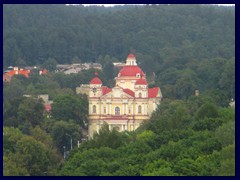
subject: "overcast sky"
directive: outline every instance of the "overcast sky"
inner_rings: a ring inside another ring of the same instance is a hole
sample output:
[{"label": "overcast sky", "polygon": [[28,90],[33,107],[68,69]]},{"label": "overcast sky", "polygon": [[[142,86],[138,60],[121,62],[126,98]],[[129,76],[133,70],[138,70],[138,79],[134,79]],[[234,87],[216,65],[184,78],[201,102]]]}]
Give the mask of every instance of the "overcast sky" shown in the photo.
[{"label": "overcast sky", "polygon": [[[81,5],[88,6],[95,5],[102,6],[102,5],[106,7],[109,7],[117,5],[126,5],[124,4],[83,4]],[[235,6],[235,4],[216,4],[214,5],[225,6]],[[143,4],[137,4],[138,5],[145,5]],[[137,5],[135,4],[131,4],[134,5]],[[128,4],[128,5],[132,5],[130,4]]]}]

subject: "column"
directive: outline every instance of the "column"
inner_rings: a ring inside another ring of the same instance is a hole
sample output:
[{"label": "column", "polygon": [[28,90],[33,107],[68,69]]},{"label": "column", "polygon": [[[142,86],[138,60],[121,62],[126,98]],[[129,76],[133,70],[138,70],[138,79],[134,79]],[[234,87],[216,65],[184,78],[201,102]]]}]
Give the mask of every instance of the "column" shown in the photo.
[{"label": "column", "polygon": [[108,103],[106,103],[106,113],[107,115],[109,111],[108,110]]},{"label": "column", "polygon": [[112,115],[112,104],[110,104],[110,105],[109,112],[110,110],[109,114]]},{"label": "column", "polygon": [[120,110],[120,115],[124,115],[124,102],[122,105],[122,110]]}]

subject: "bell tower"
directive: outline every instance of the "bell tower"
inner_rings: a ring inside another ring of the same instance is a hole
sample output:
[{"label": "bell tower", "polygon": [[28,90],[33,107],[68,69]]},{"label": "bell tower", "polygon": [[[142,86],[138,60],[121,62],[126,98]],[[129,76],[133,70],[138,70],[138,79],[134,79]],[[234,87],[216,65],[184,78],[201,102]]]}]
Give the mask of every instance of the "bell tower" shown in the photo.
[{"label": "bell tower", "polygon": [[90,81],[90,88],[89,97],[100,97],[102,94],[101,88],[102,86],[102,82],[98,76],[98,73],[96,72],[94,73],[95,77]]}]

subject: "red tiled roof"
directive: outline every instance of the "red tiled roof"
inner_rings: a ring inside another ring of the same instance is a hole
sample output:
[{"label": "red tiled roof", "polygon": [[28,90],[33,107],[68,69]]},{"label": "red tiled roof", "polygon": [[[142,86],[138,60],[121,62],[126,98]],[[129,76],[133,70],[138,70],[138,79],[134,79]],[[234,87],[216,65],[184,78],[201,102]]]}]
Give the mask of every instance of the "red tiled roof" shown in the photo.
[{"label": "red tiled roof", "polygon": [[25,77],[29,77],[29,75],[30,71],[28,70],[20,70],[19,69],[18,74],[21,74],[25,76]]},{"label": "red tiled roof", "polygon": [[13,76],[11,76],[6,73],[4,74],[3,75],[3,81],[5,81],[10,82],[12,77]]},{"label": "red tiled roof", "polygon": [[141,69],[142,68],[140,68],[137,66],[124,66],[119,72],[120,76],[136,76],[137,72],[138,74],[139,72],[140,76],[144,76],[145,75]]},{"label": "red tiled roof", "polygon": [[135,97],[135,92],[132,91],[132,90],[125,88],[127,89],[123,89],[123,91],[133,97]]},{"label": "red tiled roof", "polygon": [[136,85],[140,84],[147,85],[148,84],[146,80],[146,79],[141,78],[137,80],[135,84]]},{"label": "red tiled roof", "polygon": [[90,82],[90,84],[102,84],[102,82],[98,77],[94,77]]},{"label": "red tiled roof", "polygon": [[47,74],[47,70],[45,69],[43,69],[42,74],[45,75]]},{"label": "red tiled roof", "polygon": [[19,73],[17,74],[21,74],[28,78],[29,76],[30,70],[26,70],[20,69],[21,70],[16,71],[18,70],[12,70],[6,73],[9,74],[7,75],[13,76],[18,73],[17,72]]},{"label": "red tiled roof", "polygon": [[14,76],[15,74],[15,70],[10,70],[10,71],[5,74],[8,74],[10,76]]},{"label": "red tiled roof", "polygon": [[148,98],[153,98],[157,96],[159,89],[159,87],[154,87],[156,88],[149,88],[148,91]]},{"label": "red tiled roof", "polygon": [[45,104],[45,110],[48,112],[50,112],[51,108],[51,104],[50,103],[46,103],[48,104]]},{"label": "red tiled roof", "polygon": [[134,54],[130,54],[129,53],[128,58],[135,58]]},{"label": "red tiled roof", "polygon": [[103,86],[102,89],[102,95],[104,95],[112,91],[112,89],[105,86]]}]

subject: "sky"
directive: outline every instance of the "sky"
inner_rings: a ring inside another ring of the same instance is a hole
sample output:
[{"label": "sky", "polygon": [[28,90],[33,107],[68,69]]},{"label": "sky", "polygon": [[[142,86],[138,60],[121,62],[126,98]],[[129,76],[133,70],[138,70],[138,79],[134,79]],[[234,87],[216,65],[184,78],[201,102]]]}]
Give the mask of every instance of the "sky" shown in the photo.
[{"label": "sky", "polygon": [[[102,6],[102,5],[106,7],[111,7],[117,5],[126,5],[124,4],[83,4],[81,5],[87,6],[91,6],[95,5]],[[216,4],[214,5],[225,6],[235,6],[235,4]],[[138,5],[145,5],[143,4],[137,4]],[[133,5],[137,5],[135,4],[133,4]],[[127,4],[130,5],[131,5],[131,4]],[[75,5],[77,5],[76,3]]]}]

